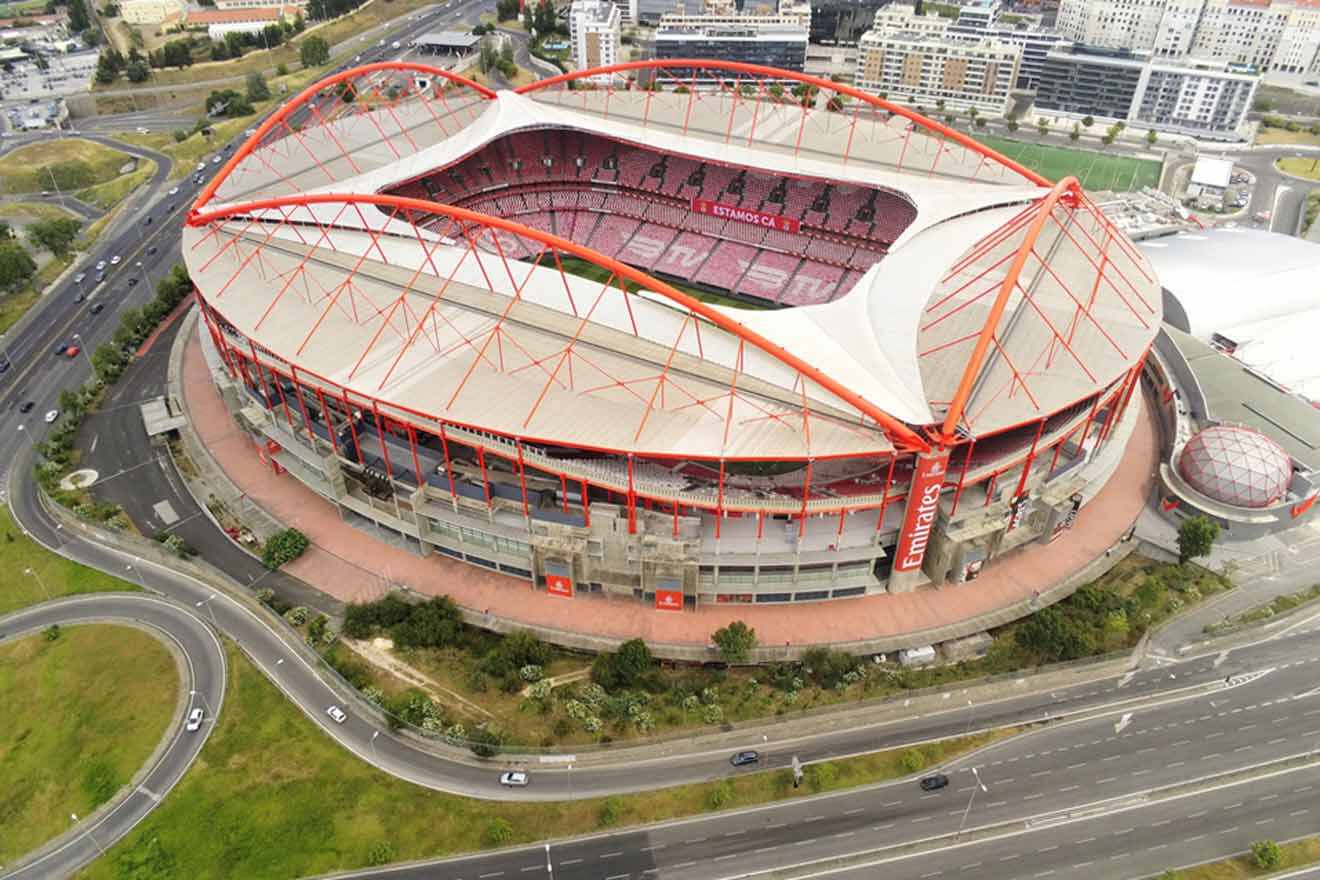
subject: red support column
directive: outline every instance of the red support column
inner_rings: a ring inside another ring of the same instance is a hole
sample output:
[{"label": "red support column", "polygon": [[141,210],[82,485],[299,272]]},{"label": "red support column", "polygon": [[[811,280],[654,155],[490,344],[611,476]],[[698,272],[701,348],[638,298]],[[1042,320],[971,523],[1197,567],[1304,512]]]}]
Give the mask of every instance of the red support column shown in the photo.
[{"label": "red support column", "polygon": [[634,454],[629,453],[627,459],[627,495],[626,499],[628,519],[628,528],[629,534],[636,534],[636,499],[634,485]]},{"label": "red support column", "polygon": [[1000,474],[996,473],[991,475],[987,483],[986,496],[986,500],[983,506],[989,506],[990,503],[993,496],[993,492],[999,475]]},{"label": "red support column", "polygon": [[440,437],[442,444],[442,451],[444,459],[445,474],[448,480],[451,497],[456,502],[456,490],[447,439],[444,428],[443,421],[440,425]]},{"label": "red support column", "polygon": [[294,385],[295,395],[301,409],[309,440],[313,450],[316,450],[315,434],[312,429],[309,414],[301,392],[301,386],[296,375],[296,366],[291,365],[291,377]]},{"label": "red support column", "polygon": [[322,390],[317,387],[316,392],[331,444],[337,456],[341,453],[338,448],[335,428],[332,420]]},{"label": "red support column", "polygon": [[569,509],[567,497],[566,476],[562,472],[559,476],[561,484],[561,495],[562,509],[564,514],[569,514]]},{"label": "red support column", "polygon": [[394,480],[391,461],[388,452],[384,429],[376,401],[372,400],[373,415],[378,434],[378,439],[388,476],[390,480]]},{"label": "red support column", "polygon": [[717,488],[717,502],[715,512],[716,521],[715,526],[715,536],[717,540],[721,537],[721,525],[723,517],[723,498],[726,475],[726,467],[725,460],[721,458],[720,463]]},{"label": "red support column", "polygon": [[590,528],[589,491],[589,487],[586,480],[582,478],[581,483],[582,504],[584,513],[584,527]]},{"label": "red support column", "polygon": [[523,453],[523,448],[520,440],[516,440],[517,460],[519,474],[519,478],[523,509],[525,519],[530,517],[525,478],[525,465]]},{"label": "red support column", "polygon": [[763,531],[765,516],[763,511],[757,511],[757,541],[759,542],[763,537]]},{"label": "red support column", "polygon": [[283,375],[273,369],[269,371],[275,377],[275,386],[277,390],[281,405],[285,413],[287,423],[291,432],[296,432],[291,415],[291,411],[287,402],[287,397],[283,389]]},{"label": "red support column", "polygon": [[679,535],[679,517],[680,505],[676,502],[672,504],[673,512],[673,538],[677,539]]},{"label": "red support column", "polygon": [[1014,494],[1015,498],[1020,496],[1025,488],[1030,469],[1034,461],[1037,445],[1042,434],[1046,419],[1042,418],[1039,423],[1037,431],[1034,437],[1032,445],[1026,458],[1023,464],[1022,473]]},{"label": "red support column", "polygon": [[952,502],[949,516],[951,520],[955,516],[960,498],[963,491],[966,477],[976,441],[976,437],[974,435],[969,442],[967,452]]},{"label": "red support column", "polygon": [[806,464],[802,494],[802,500],[799,523],[799,540],[805,535],[805,523],[807,512],[809,493],[809,489],[812,471],[812,460],[808,459]]},{"label": "red support column", "polygon": [[353,416],[354,410],[349,400],[346,389],[341,389],[346,419],[349,425],[358,464],[364,464],[365,460],[361,448],[354,418]]},{"label": "red support column", "polygon": [[269,386],[266,379],[264,369],[259,362],[253,344],[249,341],[253,365],[261,381],[266,407],[268,410],[274,406],[273,398],[269,391]]},{"label": "red support column", "polygon": [[490,492],[485,463],[485,451],[483,446],[477,446],[477,454],[481,477],[483,493],[484,498],[489,510],[493,507],[492,497]]},{"label": "red support column", "polygon": [[845,508],[841,508],[839,512],[839,522],[836,537],[835,549],[838,550],[838,544],[841,540],[842,535],[844,528],[847,510]]},{"label": "red support column", "polygon": [[417,483],[419,490],[424,484],[424,480],[420,468],[419,458],[417,451],[416,431],[414,427],[409,424],[408,429],[410,451],[412,456]]}]

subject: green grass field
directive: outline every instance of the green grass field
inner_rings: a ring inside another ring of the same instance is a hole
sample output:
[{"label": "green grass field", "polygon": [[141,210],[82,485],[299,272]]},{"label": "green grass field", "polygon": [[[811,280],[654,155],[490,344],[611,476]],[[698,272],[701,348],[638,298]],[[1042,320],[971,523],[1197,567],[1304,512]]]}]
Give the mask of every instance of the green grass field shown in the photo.
[{"label": "green grass field", "polygon": [[20,147],[0,157],[0,189],[9,194],[19,194],[59,190],[66,192],[102,184],[119,176],[119,169],[133,157],[97,143],[77,138],[61,138]]},{"label": "green grass field", "polygon": [[0,506],[0,615],[58,596],[107,591],[135,591],[137,587],[122,580],[70,561],[51,553],[24,535],[13,519],[7,506]]},{"label": "green grass field", "polygon": [[726,783],[697,784],[611,799],[609,821],[602,818],[604,799],[551,803],[511,803],[475,800],[434,792],[380,773],[334,744],[227,641],[229,679],[219,722],[198,760],[164,802],[123,841],[78,876],[92,880],[117,880],[124,877],[253,878],[296,877],[390,862],[471,851],[493,846],[490,829],[498,819],[508,823],[507,845],[588,832],[607,825],[620,826],[706,812],[716,799],[727,809],[843,788],[906,775],[911,767],[927,766],[1014,733],[1010,730],[922,746],[911,755],[895,750],[834,762],[829,773],[810,770],[802,789],[792,789],[790,770],[745,775]]},{"label": "green grass field", "polygon": [[99,625],[65,628],[53,642],[38,633],[0,646],[0,706],[4,706],[5,721],[0,727],[0,828],[0,864],[7,864],[70,828],[70,814],[86,815],[113,796],[141,768],[163,735],[175,706],[179,677],[173,656],[156,638],[130,627]]},{"label": "green grass field", "polygon": [[1074,149],[984,135],[972,135],[979,141],[1053,181],[1071,175],[1077,177],[1085,189],[1092,191],[1125,191],[1138,190],[1145,186],[1158,187],[1161,170],[1161,162],[1103,153],[1090,150]]},{"label": "green grass field", "polygon": [[[672,279],[667,279],[670,286],[704,303],[750,310],[764,310],[772,307],[747,300],[716,293]],[[609,277],[610,272],[590,262],[574,257],[562,256],[561,262],[566,272],[604,283]],[[553,259],[548,257],[543,261],[545,265],[553,267],[554,263]]]}]

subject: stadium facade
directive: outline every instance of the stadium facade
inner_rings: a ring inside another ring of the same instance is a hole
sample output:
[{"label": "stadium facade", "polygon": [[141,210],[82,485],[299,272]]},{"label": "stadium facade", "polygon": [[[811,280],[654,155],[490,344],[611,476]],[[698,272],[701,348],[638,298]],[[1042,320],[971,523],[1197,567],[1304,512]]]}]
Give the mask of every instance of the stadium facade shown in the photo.
[{"label": "stadium facade", "polygon": [[[1071,178],[1053,184],[959,133],[869,94],[797,73],[725,62],[673,59],[586,70],[498,93],[428,66],[389,62],[344,71],[308,89],[267,120],[202,192],[187,218],[183,246],[205,320],[204,340],[225,402],[276,472],[287,472],[350,515],[400,534],[412,549],[501,571],[563,597],[589,592],[631,595],[664,611],[700,605],[828,600],[972,579],[995,557],[1063,534],[1113,472],[1140,409],[1133,394],[1161,318],[1161,290],[1147,261]],[[656,72],[682,70],[691,87]]]}]

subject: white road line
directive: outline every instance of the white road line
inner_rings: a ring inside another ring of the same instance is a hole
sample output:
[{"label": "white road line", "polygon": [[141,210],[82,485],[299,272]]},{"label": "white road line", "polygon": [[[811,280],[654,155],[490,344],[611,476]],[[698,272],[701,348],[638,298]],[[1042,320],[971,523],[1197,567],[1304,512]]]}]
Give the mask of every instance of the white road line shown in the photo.
[{"label": "white road line", "polygon": [[600,855],[599,858],[604,859],[619,857],[623,854],[620,850],[616,852],[611,852]]},{"label": "white road line", "polygon": [[847,816],[860,814],[860,813],[864,812],[864,807],[855,809],[844,811],[843,815]]},{"label": "white road line", "polygon": [[584,860],[581,858],[576,858],[574,859],[560,860],[560,865],[563,866],[571,865],[580,863]]}]

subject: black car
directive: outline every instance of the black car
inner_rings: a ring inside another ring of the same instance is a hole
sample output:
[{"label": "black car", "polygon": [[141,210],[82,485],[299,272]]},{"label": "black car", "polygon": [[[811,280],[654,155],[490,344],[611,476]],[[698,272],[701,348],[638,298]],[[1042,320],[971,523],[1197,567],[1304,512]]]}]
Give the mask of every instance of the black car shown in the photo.
[{"label": "black car", "polygon": [[139,280],[137,277],[131,277],[127,283],[129,288],[135,287]]},{"label": "black car", "polygon": [[948,786],[949,780],[947,776],[943,774],[936,774],[921,779],[919,784],[923,791],[933,791],[941,789]]},{"label": "black car", "polygon": [[19,406],[19,412],[25,414],[31,411],[35,405],[35,401],[27,400]]},{"label": "black car", "polygon": [[158,247],[153,245],[153,246],[149,247],[147,251],[147,255],[155,255],[158,251]]},{"label": "black car", "polygon": [[57,356],[64,355],[71,345],[70,342],[65,341],[57,343],[53,350],[53,354]]},{"label": "black car", "polygon": [[79,303],[83,302],[86,298],[86,293],[80,290],[75,297],[75,302]]},{"label": "black car", "polygon": [[153,223],[153,216],[147,216],[145,220],[144,225],[148,226]]},{"label": "black car", "polygon": [[736,753],[731,757],[730,761],[733,766],[737,767],[753,765],[759,763],[760,757],[759,753],[753,750],[744,750]]},{"label": "black car", "polygon": [[99,302],[92,305],[89,312],[93,315],[98,315],[103,311],[105,306],[104,303]]}]

